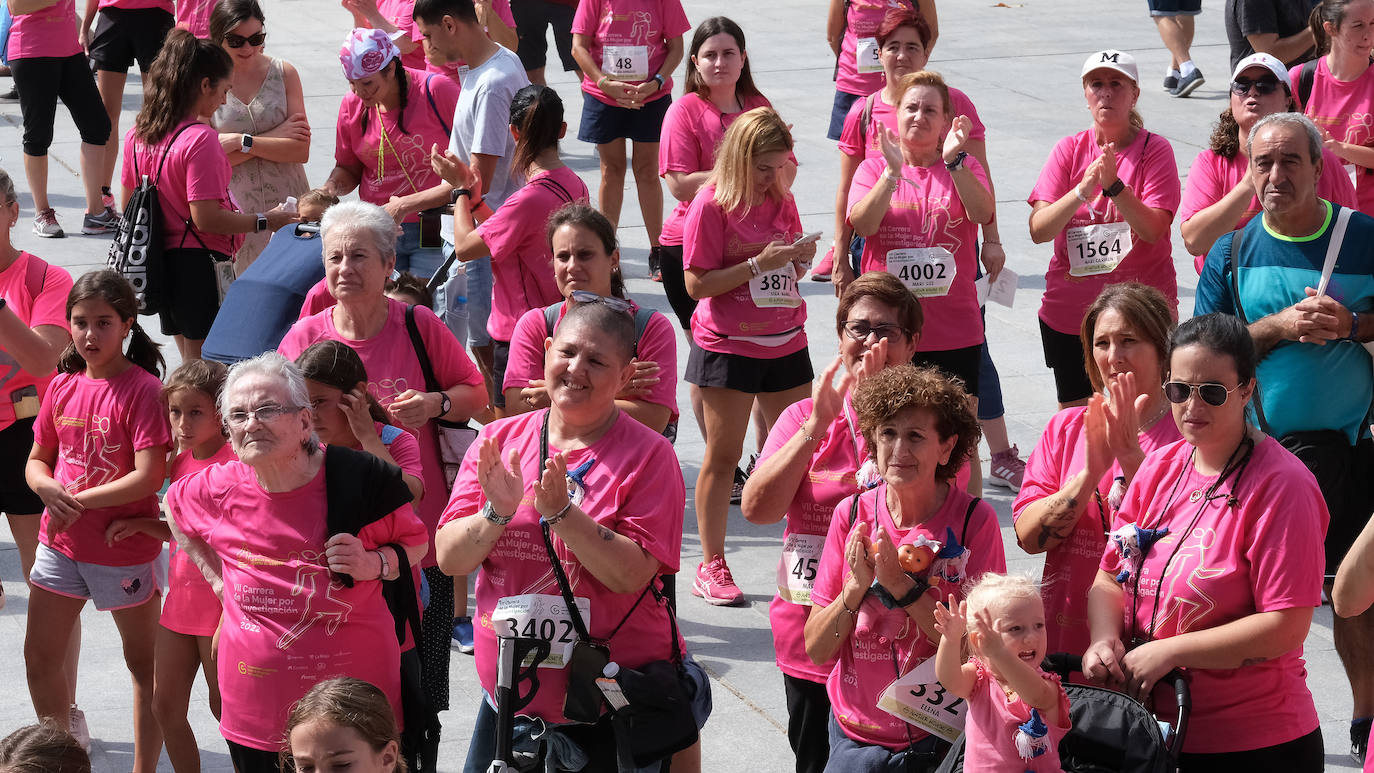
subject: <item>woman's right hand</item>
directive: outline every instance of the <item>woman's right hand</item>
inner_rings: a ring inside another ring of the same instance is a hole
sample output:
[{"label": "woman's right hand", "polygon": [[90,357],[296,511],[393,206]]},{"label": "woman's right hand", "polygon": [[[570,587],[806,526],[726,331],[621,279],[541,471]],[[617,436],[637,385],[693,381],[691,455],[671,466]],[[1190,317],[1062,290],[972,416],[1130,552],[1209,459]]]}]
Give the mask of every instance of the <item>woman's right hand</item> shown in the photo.
[{"label": "woman's right hand", "polygon": [[1086,444],[1084,472],[1089,476],[1089,484],[1095,483],[1111,467],[1114,458],[1108,439],[1105,399],[1102,394],[1095,394],[1089,400],[1084,419],[1084,429]]},{"label": "woman's right hand", "polygon": [[814,384],[812,396],[813,404],[810,422],[814,425],[808,433],[817,438],[828,429],[842,409],[845,396],[854,380],[852,374],[845,370],[838,384],[834,384],[836,375],[843,367],[842,357],[836,357]]},{"label": "woman's right hand", "polygon": [[846,541],[845,550],[845,559],[849,569],[851,577],[856,585],[865,589],[869,588],[872,584],[875,576],[875,565],[874,558],[871,554],[868,537],[869,524],[860,522],[851,532]]},{"label": "woman's right hand", "polygon": [[642,103],[638,103],[638,90],[628,83],[610,78],[602,78],[600,88],[604,94],[617,102],[620,107],[632,109],[638,109],[642,107]]},{"label": "woman's right hand", "polygon": [[754,259],[761,270],[766,272],[777,269],[800,258],[802,254],[800,248],[792,247],[790,243],[778,239],[768,244]]},{"label": "woman's right hand", "polygon": [[550,402],[544,379],[531,379],[528,386],[520,390],[521,399],[532,409],[541,409],[549,406]]},{"label": "woman's right hand", "polygon": [[50,476],[41,480],[34,492],[41,499],[51,518],[52,532],[59,533],[66,530],[80,518],[84,511],[84,506],[63,486]]},{"label": "woman's right hand", "polygon": [[1121,665],[1126,653],[1123,643],[1118,639],[1114,639],[1094,641],[1087,649],[1082,659],[1082,669],[1085,676],[1095,683],[1114,689],[1124,684],[1126,678]]},{"label": "woman's right hand", "polygon": [[494,438],[484,438],[479,449],[479,456],[477,466],[477,477],[484,495],[499,516],[512,516],[518,507],[524,494],[524,485],[518,450],[512,449],[508,456],[508,465],[502,461],[500,446]]},{"label": "woman's right hand", "polygon": [[283,203],[265,213],[268,223],[268,230],[273,233],[286,225],[297,222],[298,218],[297,213],[286,210]]},{"label": "woman's right hand", "polygon": [[453,188],[465,188],[474,192],[473,196],[480,195],[481,187],[480,173],[475,167],[471,167],[450,150],[442,149],[436,143],[431,147],[430,160],[432,170]]},{"label": "woman's right hand", "polygon": [[1091,199],[1097,191],[1103,187],[1100,183],[1100,177],[1102,173],[1103,161],[1100,156],[1089,165],[1076,189],[1077,193],[1083,198]]}]

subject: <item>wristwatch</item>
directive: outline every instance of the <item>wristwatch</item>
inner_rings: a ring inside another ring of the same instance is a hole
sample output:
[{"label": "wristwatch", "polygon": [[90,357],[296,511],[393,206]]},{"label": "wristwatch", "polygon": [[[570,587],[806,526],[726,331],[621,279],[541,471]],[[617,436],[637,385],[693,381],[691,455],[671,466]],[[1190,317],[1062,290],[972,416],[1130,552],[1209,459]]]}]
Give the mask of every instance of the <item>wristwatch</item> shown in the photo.
[{"label": "wristwatch", "polygon": [[963,163],[969,154],[965,151],[960,151],[952,162],[947,162],[945,165],[947,170],[951,172],[955,171],[963,167]]},{"label": "wristwatch", "polygon": [[253,146],[254,138],[250,133],[245,133],[241,135],[240,150],[245,154],[250,154]]},{"label": "wristwatch", "polygon": [[657,82],[661,90],[666,84],[666,80],[663,75],[657,73],[653,76],[653,80],[657,81]]},{"label": "wristwatch", "polygon": [[436,417],[441,417],[448,414],[451,409],[451,399],[446,392],[440,391],[439,393],[441,397],[441,411]]},{"label": "wristwatch", "polygon": [[497,514],[489,501],[482,506],[480,513],[483,518],[496,525],[500,526],[504,526],[510,523],[513,518],[514,514],[503,516]]},{"label": "wristwatch", "polygon": [[261,232],[267,230],[268,226],[268,217],[263,213],[256,213],[255,228],[255,232]]},{"label": "wristwatch", "polygon": [[1120,177],[1118,180],[1110,186],[1104,189],[1103,190],[1103,195],[1108,198],[1113,198],[1123,192],[1126,186],[1124,182]]},{"label": "wristwatch", "polygon": [[472,191],[467,188],[459,187],[461,188],[456,188],[451,191],[451,204],[456,204],[460,197],[467,196],[471,202],[473,196]]},{"label": "wristwatch", "polygon": [[923,579],[917,579],[910,591],[900,598],[894,599],[895,608],[904,608],[909,606],[919,600],[931,587],[928,581]]}]

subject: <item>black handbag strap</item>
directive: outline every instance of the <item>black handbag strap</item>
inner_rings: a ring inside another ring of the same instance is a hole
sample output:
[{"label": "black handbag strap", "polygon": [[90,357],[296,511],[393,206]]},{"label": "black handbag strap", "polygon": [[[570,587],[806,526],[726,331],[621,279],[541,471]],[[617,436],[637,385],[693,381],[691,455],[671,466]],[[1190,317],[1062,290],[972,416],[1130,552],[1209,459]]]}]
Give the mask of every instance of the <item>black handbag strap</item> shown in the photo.
[{"label": "black handbag strap", "polygon": [[405,320],[410,339],[424,376],[426,391],[443,391],[438,385],[426,347],[415,320],[415,305],[408,305],[406,309]]},{"label": "black handbag strap", "polygon": [[395,551],[399,573],[397,580],[383,581],[384,590],[393,583],[397,592],[391,595],[397,608],[392,608],[398,643],[404,643],[404,628],[407,623],[412,631],[413,640],[418,644],[422,639],[421,617],[413,575],[404,547],[396,543],[388,543],[380,547],[392,547]]}]

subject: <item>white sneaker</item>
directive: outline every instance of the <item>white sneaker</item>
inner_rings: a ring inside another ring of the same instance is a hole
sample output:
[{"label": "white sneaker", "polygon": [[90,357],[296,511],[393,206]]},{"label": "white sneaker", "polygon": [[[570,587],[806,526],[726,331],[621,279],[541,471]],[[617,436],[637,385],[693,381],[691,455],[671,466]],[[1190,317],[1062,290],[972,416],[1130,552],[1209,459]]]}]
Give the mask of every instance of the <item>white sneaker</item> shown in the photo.
[{"label": "white sneaker", "polygon": [[91,738],[85,716],[83,711],[79,709],[75,704],[70,709],[69,721],[70,725],[70,733],[81,747],[89,754],[91,747]]}]

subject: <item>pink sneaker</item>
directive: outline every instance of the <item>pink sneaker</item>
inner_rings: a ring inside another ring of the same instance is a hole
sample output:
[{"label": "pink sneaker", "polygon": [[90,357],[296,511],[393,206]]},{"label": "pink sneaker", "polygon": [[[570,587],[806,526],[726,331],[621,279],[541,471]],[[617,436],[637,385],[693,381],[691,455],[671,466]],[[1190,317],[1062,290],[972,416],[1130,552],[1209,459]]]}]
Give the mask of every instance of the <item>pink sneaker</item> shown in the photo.
[{"label": "pink sneaker", "polygon": [[699,564],[692,588],[692,594],[703,598],[707,603],[719,606],[732,606],[744,604],[745,599],[744,594],[736,585],[724,559],[717,555],[708,562]]},{"label": "pink sneaker", "polygon": [[830,282],[834,264],[833,246],[827,252],[822,259],[813,269],[810,276],[812,281],[821,282]]},{"label": "pink sneaker", "polygon": [[992,485],[1000,486],[1018,492],[1021,487],[1026,466],[1019,456],[1019,450],[1014,444],[1009,450],[992,454],[987,482]]}]

